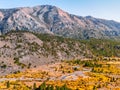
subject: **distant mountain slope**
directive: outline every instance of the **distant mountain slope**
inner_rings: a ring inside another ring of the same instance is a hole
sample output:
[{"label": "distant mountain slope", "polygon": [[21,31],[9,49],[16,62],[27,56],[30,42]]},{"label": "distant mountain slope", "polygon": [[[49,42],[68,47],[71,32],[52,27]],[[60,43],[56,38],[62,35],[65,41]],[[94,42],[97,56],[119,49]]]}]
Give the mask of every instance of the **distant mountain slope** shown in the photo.
[{"label": "distant mountain slope", "polygon": [[84,17],[73,15],[66,12],[54,6],[46,5],[42,5],[40,6],[32,7],[28,7],[9,9],[0,9],[0,32],[3,34],[8,32],[11,30],[27,30],[32,32],[47,33],[52,34],[59,35],[67,37],[83,39],[92,38],[112,38],[119,37],[120,35],[120,23],[110,20],[98,19],[90,16]]}]

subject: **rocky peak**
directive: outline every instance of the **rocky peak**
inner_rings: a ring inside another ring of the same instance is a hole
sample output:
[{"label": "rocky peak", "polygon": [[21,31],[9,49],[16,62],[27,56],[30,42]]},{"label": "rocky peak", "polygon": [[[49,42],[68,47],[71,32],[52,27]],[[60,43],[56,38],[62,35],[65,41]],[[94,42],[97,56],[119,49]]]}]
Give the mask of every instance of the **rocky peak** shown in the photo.
[{"label": "rocky peak", "polygon": [[87,16],[85,17],[73,15],[66,12],[55,6],[47,5],[38,5],[40,6],[30,7],[25,7],[9,9],[0,9],[0,30],[3,34],[8,32],[12,30],[27,30],[33,32],[42,33],[46,33],[58,35],[67,37],[78,38],[83,38],[81,39],[88,38],[103,38],[101,37],[107,38],[105,37],[110,38],[116,36],[114,35],[120,36],[120,23],[114,21],[101,19],[95,18],[91,16]]}]

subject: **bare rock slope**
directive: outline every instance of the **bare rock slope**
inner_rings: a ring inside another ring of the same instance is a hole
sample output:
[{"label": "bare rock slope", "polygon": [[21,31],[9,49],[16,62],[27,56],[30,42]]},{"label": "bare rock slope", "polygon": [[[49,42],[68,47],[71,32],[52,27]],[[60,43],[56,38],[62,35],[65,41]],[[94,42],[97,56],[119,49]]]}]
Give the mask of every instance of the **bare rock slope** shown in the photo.
[{"label": "bare rock slope", "polygon": [[94,38],[115,38],[120,36],[120,23],[110,20],[108,20],[98,19],[90,16],[84,17],[73,15],[66,12],[54,6],[46,5],[40,5],[42,6],[28,7],[19,8],[7,9],[0,9],[0,33],[3,34],[8,32],[12,30],[27,30],[33,32],[43,33],[47,33],[51,34],[64,36],[67,37],[83,39]]}]

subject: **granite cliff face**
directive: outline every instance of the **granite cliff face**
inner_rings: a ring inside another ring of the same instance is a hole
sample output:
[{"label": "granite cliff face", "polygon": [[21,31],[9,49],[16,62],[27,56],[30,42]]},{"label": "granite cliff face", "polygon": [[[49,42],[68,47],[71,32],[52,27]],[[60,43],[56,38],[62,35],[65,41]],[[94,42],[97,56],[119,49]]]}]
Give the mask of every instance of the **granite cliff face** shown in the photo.
[{"label": "granite cliff face", "polygon": [[27,30],[33,32],[42,33],[46,33],[50,34],[63,36],[73,38],[83,39],[94,38],[115,38],[120,36],[120,23],[111,20],[107,20],[99,19],[89,16],[83,17],[70,14],[54,6],[46,5],[40,5],[42,6],[30,7],[17,8],[9,9],[0,9],[0,33],[3,34],[8,32],[12,30]]}]

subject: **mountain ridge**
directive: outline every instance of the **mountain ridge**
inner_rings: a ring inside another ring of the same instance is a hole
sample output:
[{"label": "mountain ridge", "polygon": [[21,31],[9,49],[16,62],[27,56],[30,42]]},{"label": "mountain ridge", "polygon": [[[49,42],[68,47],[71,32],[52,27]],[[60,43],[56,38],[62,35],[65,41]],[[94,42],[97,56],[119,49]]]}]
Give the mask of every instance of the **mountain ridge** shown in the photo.
[{"label": "mountain ridge", "polygon": [[107,38],[107,39],[119,37],[120,35],[120,23],[112,20],[107,20],[91,17],[93,16],[88,16],[84,17],[71,14],[68,13],[55,6],[47,5],[37,5],[39,6],[31,7],[22,7],[10,9],[0,9],[0,30],[1,34],[4,34],[12,30],[27,30],[33,32],[41,33],[45,33],[67,37],[80,39],[99,38]]}]

